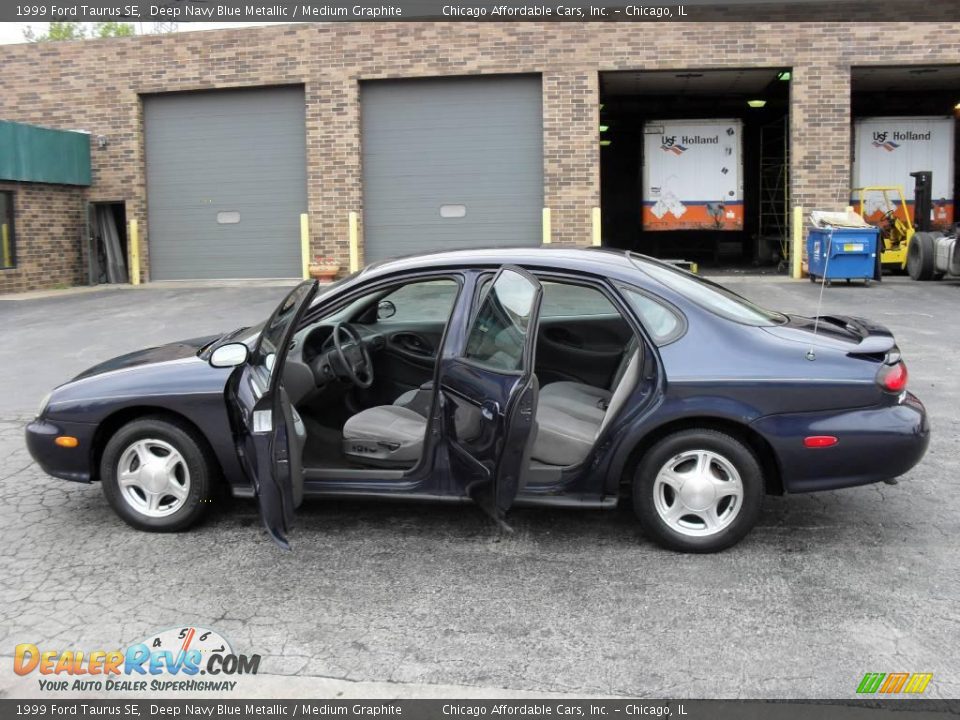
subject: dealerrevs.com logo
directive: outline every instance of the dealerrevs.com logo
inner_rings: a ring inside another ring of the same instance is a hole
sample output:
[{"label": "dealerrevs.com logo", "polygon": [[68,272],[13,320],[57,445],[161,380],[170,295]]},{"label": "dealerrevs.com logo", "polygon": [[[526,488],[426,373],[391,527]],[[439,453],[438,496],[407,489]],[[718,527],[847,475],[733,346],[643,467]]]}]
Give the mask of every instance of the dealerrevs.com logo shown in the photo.
[{"label": "dealerrevs.com logo", "polygon": [[20,676],[38,675],[39,690],[47,692],[82,691],[134,692],[145,691],[180,692],[203,691],[233,691],[237,684],[236,676],[257,674],[261,656],[236,654],[227,640],[217,632],[200,627],[186,626],[155,633],[125,649],[104,650],[48,649],[29,643],[17,644],[14,655],[14,672]]}]

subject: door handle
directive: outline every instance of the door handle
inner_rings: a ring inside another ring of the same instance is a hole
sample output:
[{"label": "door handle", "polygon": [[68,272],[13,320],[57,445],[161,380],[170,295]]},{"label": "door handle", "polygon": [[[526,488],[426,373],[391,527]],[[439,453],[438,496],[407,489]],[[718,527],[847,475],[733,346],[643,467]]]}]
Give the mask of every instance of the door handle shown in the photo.
[{"label": "door handle", "polygon": [[582,348],[584,344],[580,337],[564,328],[550,328],[546,334],[551,340],[557,343],[567,345],[576,348]]},{"label": "door handle", "polygon": [[497,402],[488,400],[481,405],[481,414],[483,418],[489,421],[494,420],[495,416],[499,414],[500,410],[500,406]]}]

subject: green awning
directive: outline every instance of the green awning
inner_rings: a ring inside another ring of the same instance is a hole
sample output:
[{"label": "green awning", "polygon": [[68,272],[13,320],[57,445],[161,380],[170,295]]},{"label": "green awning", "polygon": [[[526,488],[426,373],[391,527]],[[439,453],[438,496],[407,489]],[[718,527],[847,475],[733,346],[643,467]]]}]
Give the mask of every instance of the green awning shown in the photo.
[{"label": "green awning", "polygon": [[14,122],[0,120],[0,180],[87,186],[91,185],[90,137],[86,133],[56,130]]}]

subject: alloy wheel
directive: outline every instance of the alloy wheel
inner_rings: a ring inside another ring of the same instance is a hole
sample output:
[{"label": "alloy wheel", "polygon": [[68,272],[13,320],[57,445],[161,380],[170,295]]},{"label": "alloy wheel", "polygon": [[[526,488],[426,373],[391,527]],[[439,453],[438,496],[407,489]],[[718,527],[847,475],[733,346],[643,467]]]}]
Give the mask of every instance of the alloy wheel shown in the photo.
[{"label": "alloy wheel", "polygon": [[128,505],[139,513],[149,517],[166,517],[178,511],[187,500],[190,490],[190,473],[183,455],[171,444],[162,440],[149,438],[136,440],[123,451],[117,466],[117,479],[121,496]]},{"label": "alloy wheel", "polygon": [[710,536],[719,533],[730,525],[739,514],[743,504],[744,490],[740,474],[732,463],[717,452],[700,449],[679,453],[666,462],[658,472],[654,484],[654,506],[659,516],[668,527],[681,534],[694,537]]}]

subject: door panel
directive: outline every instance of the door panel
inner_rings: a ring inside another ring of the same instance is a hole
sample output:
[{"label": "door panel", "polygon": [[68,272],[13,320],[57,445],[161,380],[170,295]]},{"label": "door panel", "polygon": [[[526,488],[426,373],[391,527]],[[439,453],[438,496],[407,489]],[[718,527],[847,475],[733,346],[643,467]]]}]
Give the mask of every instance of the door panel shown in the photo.
[{"label": "door panel", "polygon": [[439,375],[443,421],[453,482],[500,522],[521,488],[527,450],[534,436],[538,387],[532,369],[539,307],[543,290],[535,278],[519,268],[505,266],[500,271],[484,297],[467,334],[465,350],[459,355],[443,359]]},{"label": "door panel", "polygon": [[376,405],[391,404],[403,393],[419,387],[433,379],[438,354],[446,324],[445,320],[413,323],[379,323],[370,327],[383,336],[384,345],[373,354],[375,384],[369,393],[371,402]]},{"label": "door panel", "polygon": [[281,303],[267,322],[247,362],[236,375],[235,384],[230,385],[230,397],[238,416],[237,447],[242,466],[250,477],[257,497],[264,526],[274,541],[284,549],[290,549],[286,536],[292,526],[294,510],[302,498],[303,490],[302,464],[303,429],[282,385],[283,367],[299,320],[316,292],[317,282],[312,280],[299,284]]},{"label": "door panel", "polygon": [[536,372],[541,385],[564,380],[581,382],[597,387],[607,388],[622,358],[624,347],[631,337],[631,330],[620,314],[612,315],[601,315],[541,317],[537,344],[537,363]]}]

